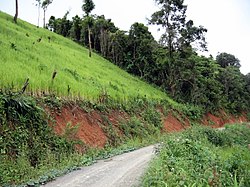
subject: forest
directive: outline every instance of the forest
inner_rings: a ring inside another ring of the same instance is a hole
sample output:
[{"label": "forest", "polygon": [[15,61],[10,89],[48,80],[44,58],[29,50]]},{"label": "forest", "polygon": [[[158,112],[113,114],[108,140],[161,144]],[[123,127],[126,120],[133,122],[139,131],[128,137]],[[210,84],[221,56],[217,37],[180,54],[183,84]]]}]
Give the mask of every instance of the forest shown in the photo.
[{"label": "forest", "polygon": [[216,57],[206,57],[199,54],[200,51],[207,51],[207,46],[205,33],[210,32],[203,26],[195,26],[194,21],[187,19],[186,13],[187,7],[182,0],[171,0],[167,1],[155,0],[160,9],[154,13],[148,21],[149,24],[158,25],[164,32],[159,41],[156,41],[145,25],[137,22],[132,24],[129,31],[124,31],[115,26],[111,19],[106,19],[104,15],[92,15],[91,11],[95,8],[94,1],[88,1],[81,7],[84,13],[83,17],[75,15],[72,19],[68,18],[68,10],[62,18],[50,17],[49,21],[46,25],[46,28],[58,34],[71,39],[79,44],[89,48],[89,57],[93,50],[116,65],[130,73],[151,84],[158,86],[178,102],[196,105],[203,108],[206,112],[211,111],[216,111],[223,109],[235,113],[249,110],[250,98],[250,74],[244,75],[240,72],[240,60],[232,54],[224,52],[219,53]]}]

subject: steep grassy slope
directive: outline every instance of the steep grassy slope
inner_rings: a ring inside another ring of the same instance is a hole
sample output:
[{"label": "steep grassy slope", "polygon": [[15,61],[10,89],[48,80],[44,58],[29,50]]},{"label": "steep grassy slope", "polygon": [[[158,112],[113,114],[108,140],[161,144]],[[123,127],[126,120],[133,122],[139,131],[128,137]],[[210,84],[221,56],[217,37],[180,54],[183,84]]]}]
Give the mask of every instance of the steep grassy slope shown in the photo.
[{"label": "steep grassy slope", "polygon": [[[121,100],[139,96],[142,97],[146,96],[152,99],[156,98],[167,99],[172,102],[165,94],[157,89],[130,75],[103,58],[96,54],[89,58],[87,49],[75,43],[70,40],[42,28],[38,28],[35,26],[18,19],[18,25],[14,24],[12,16],[0,12],[0,44],[1,48],[0,53],[0,78],[1,76],[0,88],[7,87],[12,85],[16,88],[20,89],[28,77],[30,80],[30,84],[27,90],[38,93],[42,91],[47,91],[51,90],[58,95],[64,96],[68,96],[68,85],[70,88],[70,96],[80,96],[89,99],[97,99],[101,93],[106,92],[114,99]],[[56,70],[57,74],[52,84],[52,73]],[[39,37],[42,40],[39,42]]]}]

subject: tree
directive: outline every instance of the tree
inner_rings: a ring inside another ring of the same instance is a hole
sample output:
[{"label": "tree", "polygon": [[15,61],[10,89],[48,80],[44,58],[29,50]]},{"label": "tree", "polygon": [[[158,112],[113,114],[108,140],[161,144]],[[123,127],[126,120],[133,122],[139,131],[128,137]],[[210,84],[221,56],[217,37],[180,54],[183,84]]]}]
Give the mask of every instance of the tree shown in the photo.
[{"label": "tree", "polygon": [[229,109],[232,112],[241,112],[246,110],[246,109],[250,107],[246,104],[250,101],[246,101],[249,96],[246,89],[247,85],[247,84],[246,80],[244,76],[240,71],[239,68],[232,66],[228,66],[225,68],[221,68],[221,70],[219,80],[222,83],[223,87],[223,92],[221,95],[227,99],[225,104],[225,108]]},{"label": "tree", "polygon": [[186,21],[186,14],[187,6],[183,4],[185,0],[155,0],[159,6],[160,10],[153,13],[149,22],[150,24],[157,25],[161,25],[165,32],[161,38],[161,44],[168,46],[169,55],[170,59],[173,58],[173,52],[181,49],[183,46],[190,47],[191,44],[198,41],[201,49],[206,49],[206,44],[204,34],[208,30],[201,26],[195,27],[192,20]]},{"label": "tree", "polygon": [[58,30],[57,32],[65,37],[71,36],[70,35],[70,31],[72,26],[72,22],[71,21],[67,19],[67,17],[69,13],[69,11],[66,11],[66,12],[62,19],[59,18],[57,22],[58,26]]},{"label": "tree", "polygon": [[187,5],[183,5],[184,0],[155,0],[158,5],[160,6],[160,10],[152,14],[151,18],[149,21],[150,24],[156,25],[160,25],[164,28],[164,33],[161,37],[161,42],[163,45],[167,45],[169,53],[169,58],[172,59],[173,57],[173,53],[178,44],[178,38],[180,38],[180,32],[185,26],[186,15],[185,14],[187,9]]},{"label": "tree", "polygon": [[57,33],[57,24],[58,26],[57,22],[57,18],[56,20],[55,16],[51,16],[47,25],[49,30],[54,32]]},{"label": "tree", "polygon": [[114,33],[118,30],[117,29],[114,25],[114,23],[110,20],[112,19],[105,19],[105,17],[106,16],[103,15],[95,17],[95,19],[92,30],[93,40],[93,47],[96,51],[100,52],[103,57],[108,57],[108,48],[110,41],[110,33]]},{"label": "tree", "polygon": [[191,19],[185,23],[185,27],[181,29],[181,36],[178,40],[179,45],[178,50],[182,52],[185,52],[185,49],[188,48],[192,47],[199,50],[203,51],[207,51],[207,43],[205,39],[205,34],[207,31],[207,29],[202,26],[196,27]]},{"label": "tree", "polygon": [[223,93],[222,95],[227,98],[226,99],[225,108],[229,109],[232,112],[240,112],[246,110],[248,107],[250,96],[249,98],[248,81],[247,76],[244,76],[240,71],[240,61],[234,55],[223,52],[224,53],[221,53],[216,56],[216,60],[217,64],[221,66],[220,71],[219,81],[222,83],[223,87]]},{"label": "tree", "polygon": [[[246,85],[246,89],[249,93],[249,97],[250,95],[250,74],[249,72],[246,76],[245,74]],[[249,101],[250,103],[250,100]]]},{"label": "tree", "polygon": [[67,11],[63,17],[64,18],[56,18],[53,16],[50,17],[48,25],[47,25],[49,30],[50,30],[56,33],[64,36],[65,37],[69,37],[70,35],[70,34],[72,27],[72,23],[71,21],[67,19],[67,17],[69,13],[69,11]]},{"label": "tree", "polygon": [[91,20],[89,15],[91,12],[95,7],[95,6],[92,0],[84,0],[84,4],[82,6],[82,10],[85,12],[87,21],[88,21],[88,32],[89,48],[89,57],[91,57],[91,53],[92,49],[91,44]]},{"label": "tree", "polygon": [[135,22],[131,27],[129,32],[128,43],[128,55],[127,59],[129,60],[127,67],[128,71],[143,78],[144,77],[146,72],[149,67],[149,64],[153,61],[152,56],[153,49],[156,44],[156,43],[152,35],[148,30],[148,27],[141,23],[140,23]]},{"label": "tree", "polygon": [[81,22],[82,22],[81,18],[77,15],[74,17],[72,17],[72,26],[70,30],[70,38],[74,41],[79,43],[81,38],[81,32],[82,26]]},{"label": "tree", "polygon": [[17,23],[18,11],[18,0],[14,1],[16,2],[16,12],[14,18],[14,22]]},{"label": "tree", "polygon": [[118,30],[114,33],[110,33],[110,40],[108,48],[109,48],[108,59],[110,59],[115,64],[119,66],[120,67],[124,67],[125,54],[125,50],[127,46],[127,40],[128,42],[127,36],[125,33],[125,31]]},{"label": "tree", "polygon": [[201,57],[194,53],[190,57],[183,59],[181,59],[181,63],[184,65],[179,68],[181,73],[178,80],[176,82],[176,94],[175,98],[180,102],[189,103],[201,106],[207,111],[216,110],[220,108],[222,103],[223,99],[221,95],[222,89],[222,85],[217,79],[219,75],[219,65],[211,58]]},{"label": "tree", "polygon": [[[246,88],[245,89],[247,93],[246,96],[247,96],[246,99],[248,101],[247,105],[250,106],[250,73],[246,74],[248,75],[245,75]],[[250,112],[250,108],[248,108],[249,113]]]},{"label": "tree", "polygon": [[225,68],[229,66],[231,66],[239,68],[241,67],[239,59],[237,59],[234,55],[223,52],[224,53],[221,53],[216,56],[216,60],[219,65],[223,68]]},{"label": "tree", "polygon": [[162,84],[165,90],[169,91],[172,96],[175,97],[176,89],[176,80],[178,80],[179,73],[178,69],[180,65],[177,65],[178,61],[174,59],[174,53],[177,49],[178,41],[181,36],[181,31],[185,26],[186,15],[185,15],[187,7],[186,5],[183,5],[184,0],[155,0],[159,6],[160,10],[152,14],[151,18],[149,21],[150,24],[156,25],[160,25],[164,29],[164,33],[161,37],[160,42],[162,46],[166,46],[167,51],[166,52],[168,59],[164,60],[164,70],[162,71],[164,79],[162,80],[166,81]]},{"label": "tree", "polygon": [[52,2],[52,0],[44,0],[42,3],[42,7],[44,12],[43,25],[44,29],[45,27],[45,18],[46,18],[45,14],[48,7]]},{"label": "tree", "polygon": [[165,73],[166,81],[165,86],[167,87],[166,90],[170,91],[170,93],[174,98],[176,91],[176,82],[179,78],[181,76],[180,67],[182,65],[180,59],[175,58],[180,58],[187,57],[192,54],[192,44],[195,42],[199,42],[201,48],[205,48],[206,46],[204,34],[207,30],[202,27],[194,27],[192,19],[186,23],[186,14],[187,6],[183,4],[185,0],[155,0],[159,6],[160,10],[152,14],[151,18],[149,21],[150,24],[156,25],[160,25],[164,29],[164,33],[161,37],[161,42],[160,40],[162,46],[166,46],[168,57],[166,61],[166,68]]},{"label": "tree", "polygon": [[39,27],[40,15],[41,1],[42,0],[34,0],[38,3],[36,5],[38,8],[38,22],[37,27]]}]

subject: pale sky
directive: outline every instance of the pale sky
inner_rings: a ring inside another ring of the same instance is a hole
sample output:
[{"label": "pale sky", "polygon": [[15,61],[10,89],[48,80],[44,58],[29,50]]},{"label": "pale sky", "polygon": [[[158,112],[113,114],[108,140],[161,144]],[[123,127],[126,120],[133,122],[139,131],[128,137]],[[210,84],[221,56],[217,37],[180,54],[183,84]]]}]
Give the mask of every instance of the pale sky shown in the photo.
[{"label": "pale sky", "polygon": [[[250,72],[250,59],[248,56],[250,52],[250,0],[185,0],[185,2],[188,6],[188,10],[187,12],[188,18],[193,20],[196,26],[202,25],[208,29],[207,38],[209,52],[205,56],[211,54],[215,57],[219,52],[226,52],[234,55],[239,59],[242,66],[240,71],[245,74]],[[110,18],[118,28],[128,31],[133,23],[138,22],[143,23],[147,26],[147,19],[158,9],[155,5],[155,0],[93,0],[95,7],[93,14],[104,15],[107,19]],[[48,20],[51,15],[53,15],[57,18],[62,17],[68,9],[70,11],[69,19],[77,14],[82,17],[83,13],[81,9],[83,2],[82,0],[53,0],[53,3],[48,8],[46,16]],[[37,26],[38,9],[35,5],[36,1],[34,0],[19,0],[19,18],[20,18]],[[15,11],[15,0],[0,0],[0,10],[7,13],[14,15]],[[158,27],[148,25],[149,29],[157,41],[160,35],[160,33],[156,31]],[[41,9],[40,27],[42,25],[43,13]]]}]

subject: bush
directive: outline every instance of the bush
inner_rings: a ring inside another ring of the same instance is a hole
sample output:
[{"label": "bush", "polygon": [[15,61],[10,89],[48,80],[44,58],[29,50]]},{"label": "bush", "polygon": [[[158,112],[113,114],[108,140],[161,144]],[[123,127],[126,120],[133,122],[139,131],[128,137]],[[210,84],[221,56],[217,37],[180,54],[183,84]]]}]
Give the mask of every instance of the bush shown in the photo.
[{"label": "bush", "polygon": [[70,141],[63,137],[56,136],[45,119],[47,119],[43,110],[39,107],[34,99],[17,93],[9,92],[8,93],[0,92],[0,117],[1,121],[0,128],[0,167],[3,172],[0,172],[0,185],[9,184],[18,184],[23,181],[23,174],[25,170],[33,171],[32,170],[40,167],[47,158],[49,153],[55,156],[60,163],[61,153],[68,154],[74,153],[74,146],[77,142]]},{"label": "bush", "polygon": [[150,125],[152,125],[157,128],[160,129],[162,128],[162,124],[161,115],[156,109],[152,108],[147,108],[142,114],[142,116],[144,120],[145,121]]},{"label": "bush", "polygon": [[144,138],[148,136],[148,133],[145,128],[143,124],[138,118],[134,116],[135,117],[129,118],[131,119],[127,121],[123,121],[120,126],[120,127],[124,133],[126,137],[130,138],[135,137]]}]

